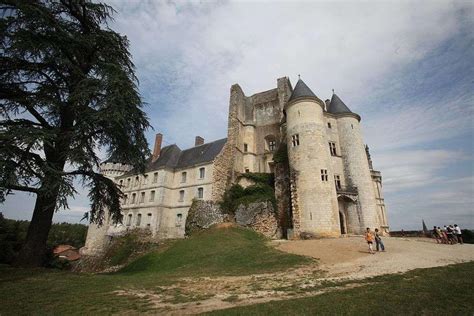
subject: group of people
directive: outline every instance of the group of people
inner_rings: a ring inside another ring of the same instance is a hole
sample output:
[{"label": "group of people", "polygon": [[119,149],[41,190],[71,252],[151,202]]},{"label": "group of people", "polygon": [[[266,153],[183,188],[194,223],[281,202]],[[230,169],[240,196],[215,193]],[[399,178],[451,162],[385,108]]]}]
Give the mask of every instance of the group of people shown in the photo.
[{"label": "group of people", "polygon": [[370,228],[366,228],[365,239],[367,242],[369,249],[369,253],[371,254],[375,254],[374,250],[373,249],[373,244],[375,240],[376,246],[376,252],[380,251],[384,252],[385,251],[385,247],[382,240],[378,230],[376,227],[375,232],[371,232]]},{"label": "group of people", "polygon": [[435,238],[437,243],[448,244],[463,244],[462,232],[460,227],[456,224],[452,225],[445,226],[447,225],[445,225],[443,229],[439,227],[434,226],[432,231],[432,235],[434,239]]}]

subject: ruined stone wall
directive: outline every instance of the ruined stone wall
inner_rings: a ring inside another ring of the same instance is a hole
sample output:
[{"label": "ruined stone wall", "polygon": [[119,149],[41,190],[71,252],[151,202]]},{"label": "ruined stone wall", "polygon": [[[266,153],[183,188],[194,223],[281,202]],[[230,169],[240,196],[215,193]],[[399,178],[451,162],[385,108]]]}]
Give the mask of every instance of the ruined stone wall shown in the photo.
[{"label": "ruined stone wall", "polygon": [[232,145],[228,141],[224,146],[221,152],[215,159],[213,164],[214,168],[213,176],[212,195],[210,200],[216,202],[221,200],[224,194],[230,183],[232,177],[233,159],[232,152],[233,154]]},{"label": "ruined stone wall", "polygon": [[282,230],[282,234],[284,238],[287,238],[287,230],[292,228],[291,209],[291,197],[290,182],[289,167],[287,162],[281,162],[275,164],[274,174],[275,176],[275,190],[276,208],[277,206],[276,214],[279,226]]},{"label": "ruined stone wall", "polygon": [[249,205],[240,204],[235,213],[235,220],[238,225],[250,228],[264,235],[269,238],[276,239],[280,239],[282,235],[281,229],[279,226],[272,203],[269,201],[264,201],[247,204]]}]

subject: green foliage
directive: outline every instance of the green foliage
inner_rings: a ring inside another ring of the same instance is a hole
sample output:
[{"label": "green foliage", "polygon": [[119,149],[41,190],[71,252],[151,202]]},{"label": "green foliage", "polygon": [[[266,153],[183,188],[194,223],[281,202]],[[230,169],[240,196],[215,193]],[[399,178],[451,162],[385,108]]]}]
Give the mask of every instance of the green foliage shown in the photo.
[{"label": "green foliage", "polygon": [[466,229],[462,229],[462,235],[464,244],[465,243],[474,244],[474,231],[472,230]]},{"label": "green foliage", "polygon": [[[25,241],[29,224],[29,221],[19,221],[4,218],[2,213],[0,213],[0,263],[11,263],[18,253]],[[60,223],[56,223],[52,225],[48,239],[47,245],[50,250],[56,246],[62,244],[66,244],[71,245],[77,248],[84,246],[87,232],[87,226],[80,224]],[[52,259],[51,255],[48,259]]]},{"label": "green foliage", "polygon": [[222,275],[242,275],[284,270],[313,260],[301,256],[284,253],[266,245],[266,238],[252,230],[237,227],[209,229],[195,234],[189,238],[177,241],[164,252],[154,252],[143,256],[121,270],[123,274],[152,274],[170,277]]},{"label": "green foliage", "polygon": [[256,183],[245,188],[238,184],[232,185],[224,194],[223,199],[221,202],[221,208],[226,212],[230,214],[234,214],[238,206],[241,204],[247,205],[254,202],[267,201],[271,201],[275,205],[276,202],[274,192],[274,175],[265,173],[245,173],[240,176],[246,178]]},{"label": "green foliage", "polygon": [[281,143],[277,150],[274,154],[273,157],[273,161],[276,163],[288,163],[288,155],[287,144],[285,143]]},{"label": "green foliage", "polygon": [[[73,183],[74,178],[79,177],[85,187],[89,187],[92,202],[89,219],[93,222],[102,223],[105,208],[110,208],[113,221],[121,218],[120,200],[122,193],[111,180],[97,172],[99,161],[97,154],[100,150],[106,150],[109,156],[143,170],[149,151],[144,132],[149,125],[138,90],[138,83],[131,57],[127,38],[111,30],[108,25],[114,11],[109,5],[92,1],[29,1],[5,0],[2,4],[3,17],[0,21],[0,39],[2,47],[0,82],[0,117],[0,202],[12,191],[17,190],[35,193],[45,201],[44,209],[67,207],[67,199],[76,193]],[[71,166],[66,172],[65,165]]]}]

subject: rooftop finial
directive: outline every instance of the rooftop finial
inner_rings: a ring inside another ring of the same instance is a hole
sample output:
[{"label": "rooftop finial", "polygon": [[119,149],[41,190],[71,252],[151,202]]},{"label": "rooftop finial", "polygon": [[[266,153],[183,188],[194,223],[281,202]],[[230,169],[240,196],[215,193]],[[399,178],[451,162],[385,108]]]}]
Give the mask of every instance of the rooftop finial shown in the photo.
[{"label": "rooftop finial", "polygon": [[298,74],[298,78],[300,81],[300,74]]},{"label": "rooftop finial", "polygon": [[333,88],[332,91],[333,95],[335,92],[335,90]]}]

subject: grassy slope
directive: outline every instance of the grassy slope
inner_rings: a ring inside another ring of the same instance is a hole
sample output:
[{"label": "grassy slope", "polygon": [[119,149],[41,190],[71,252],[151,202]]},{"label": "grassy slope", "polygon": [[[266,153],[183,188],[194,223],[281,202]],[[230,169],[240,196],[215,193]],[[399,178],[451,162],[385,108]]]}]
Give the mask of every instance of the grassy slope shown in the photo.
[{"label": "grassy slope", "polygon": [[284,253],[269,247],[265,244],[265,238],[251,230],[234,227],[222,229],[204,231],[184,240],[179,240],[170,248],[166,251],[161,253],[157,252],[148,254],[133,262],[120,272],[127,274],[135,274],[152,273],[165,276],[199,276],[222,275],[244,275],[282,270],[300,264],[310,262],[310,259],[300,256]]},{"label": "grassy slope", "polygon": [[388,275],[363,281],[370,284],[360,287],[351,289],[332,292],[312,297],[260,304],[212,312],[208,315],[325,315],[464,315],[474,315],[474,309],[474,262],[467,263],[437,268],[415,270],[404,274]]},{"label": "grassy slope", "polygon": [[151,309],[146,299],[136,299],[115,295],[113,291],[126,288],[147,289],[174,282],[176,276],[225,275],[238,275],[268,272],[287,269],[309,261],[307,258],[280,252],[266,246],[265,239],[250,230],[235,228],[209,230],[185,240],[178,241],[162,252],[152,253],[137,260],[120,273],[105,275],[93,275],[41,269],[35,270],[14,269],[7,266],[0,266],[0,315],[51,314],[70,314],[129,313],[145,312]]}]

